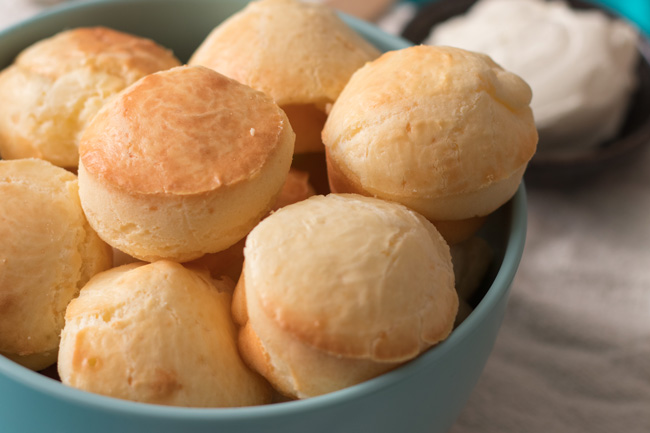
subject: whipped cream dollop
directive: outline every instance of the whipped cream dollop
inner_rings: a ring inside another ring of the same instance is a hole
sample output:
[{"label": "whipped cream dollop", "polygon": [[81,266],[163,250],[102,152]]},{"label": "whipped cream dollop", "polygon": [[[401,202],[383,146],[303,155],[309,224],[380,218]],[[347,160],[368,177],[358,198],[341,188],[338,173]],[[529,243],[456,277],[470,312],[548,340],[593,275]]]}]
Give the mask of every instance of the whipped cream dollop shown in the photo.
[{"label": "whipped cream dollop", "polygon": [[624,21],[611,18],[599,10],[573,10],[565,2],[537,0],[480,0],[464,15],[453,18],[434,27],[424,43],[434,45],[448,45],[485,53],[504,68],[521,76],[533,89],[532,109],[540,136],[539,151],[582,148],[597,145],[615,136],[622,125],[636,82],[635,68],[638,60],[637,42],[639,33]]}]

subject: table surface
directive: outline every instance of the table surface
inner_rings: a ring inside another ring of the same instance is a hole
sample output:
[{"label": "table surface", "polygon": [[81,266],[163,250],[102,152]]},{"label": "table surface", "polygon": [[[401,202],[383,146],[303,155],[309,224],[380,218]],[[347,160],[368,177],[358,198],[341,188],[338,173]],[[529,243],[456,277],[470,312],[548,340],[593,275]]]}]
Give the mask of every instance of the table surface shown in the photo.
[{"label": "table surface", "polygon": [[[650,432],[650,148],[628,164],[612,168],[581,185],[561,187],[528,187],[529,212],[527,243],[519,271],[515,279],[505,319],[494,349],[483,374],[451,433],[547,433],[552,432],[573,433]],[[49,6],[45,0],[0,0],[0,30]]]}]

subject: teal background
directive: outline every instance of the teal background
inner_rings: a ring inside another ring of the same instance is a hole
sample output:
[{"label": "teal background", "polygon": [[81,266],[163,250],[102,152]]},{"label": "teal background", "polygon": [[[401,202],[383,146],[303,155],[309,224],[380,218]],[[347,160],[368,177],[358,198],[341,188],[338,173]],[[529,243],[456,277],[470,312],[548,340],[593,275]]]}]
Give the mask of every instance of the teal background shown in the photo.
[{"label": "teal background", "polygon": [[650,35],[650,0],[600,0],[596,2],[606,6],[632,21],[647,35]]}]

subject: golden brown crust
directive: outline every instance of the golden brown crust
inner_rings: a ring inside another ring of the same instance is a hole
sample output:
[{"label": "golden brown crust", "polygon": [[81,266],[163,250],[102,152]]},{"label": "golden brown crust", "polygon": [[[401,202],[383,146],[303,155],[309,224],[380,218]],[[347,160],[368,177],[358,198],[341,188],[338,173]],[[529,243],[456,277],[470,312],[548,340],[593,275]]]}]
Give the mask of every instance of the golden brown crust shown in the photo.
[{"label": "golden brown crust", "polygon": [[131,82],[152,73],[179,65],[179,61],[174,56],[172,52],[151,40],[104,27],[85,27],[64,31],[52,37],[36,43],[20,54],[17,58],[16,63],[44,76],[57,77],[63,72],[67,72],[78,68],[82,65],[118,76],[128,76]]},{"label": "golden brown crust", "polygon": [[0,99],[4,102],[0,107],[0,151],[4,159],[35,157],[45,159],[59,166],[75,168],[78,161],[78,142],[81,131],[103,104],[124,88],[146,75],[181,64],[170,51],[147,39],[101,27],[91,27],[68,30],[30,46],[17,57],[15,63],[0,73]]},{"label": "golden brown crust", "polygon": [[450,47],[417,46],[384,54],[355,73],[333,106],[322,134],[331,164],[337,167],[340,175],[361,186],[371,195],[402,203],[418,211],[431,220],[451,220],[471,218],[488,214],[509,199],[515,192],[527,163],[536,150],[537,134],[529,104],[531,96],[530,88],[519,77],[502,69],[486,56]]},{"label": "golden brown crust", "polygon": [[93,120],[84,133],[80,146],[80,157],[85,168],[106,182],[131,192],[143,194],[196,194],[235,184],[256,176],[283,144],[289,126],[285,115],[267,96],[209,69],[200,67],[180,67],[143,78],[106,106]]},{"label": "golden brown crust", "polygon": [[148,76],[126,90],[104,107],[85,131],[81,142],[79,176],[81,201],[90,222],[101,237],[116,248],[138,259],[148,261],[167,259],[182,262],[227,249],[242,239],[273,206],[289,171],[295,136],[283,111],[267,96],[207,68],[185,66]]}]

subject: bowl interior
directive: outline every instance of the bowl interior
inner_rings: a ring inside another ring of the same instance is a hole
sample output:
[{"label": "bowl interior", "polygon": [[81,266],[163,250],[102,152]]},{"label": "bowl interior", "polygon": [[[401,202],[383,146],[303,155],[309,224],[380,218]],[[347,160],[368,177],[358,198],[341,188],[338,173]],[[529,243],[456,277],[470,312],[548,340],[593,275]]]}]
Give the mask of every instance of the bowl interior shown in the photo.
[{"label": "bowl interior", "polygon": [[[623,164],[632,159],[650,142],[650,40],[642,34],[637,46],[639,61],[637,67],[638,85],[632,97],[624,123],[616,136],[594,148],[575,151],[559,152],[538,152],[529,164],[525,177],[528,184],[563,185],[586,181],[603,170]],[[478,0],[439,0],[423,6],[403,30],[402,36],[414,43],[422,43],[436,25],[468,11]],[[613,17],[619,17],[614,12],[591,2],[576,0],[566,0],[575,9],[598,9]]]},{"label": "bowl interior", "polygon": [[[469,338],[494,311],[498,306],[502,307],[522,255],[526,229],[526,202],[523,184],[514,198],[491,216],[482,232],[495,251],[495,259],[483,286],[485,295],[469,318],[458,327],[446,341],[401,368],[356,386],[326,395],[305,400],[267,406],[232,409],[197,409],[156,406],[129,402],[92,394],[66,387],[57,381],[30,371],[0,356],[0,377],[8,378],[20,387],[77,407],[89,409],[102,408],[117,417],[144,416],[165,420],[179,420],[191,422],[222,420],[239,421],[262,418],[267,419],[312,412],[323,408],[346,405],[362,397],[388,389],[425,371]],[[239,0],[96,0],[85,2],[72,2],[8,29],[0,33],[0,68],[9,65],[20,51],[35,42],[70,27],[102,25],[148,37],[173,50],[182,61],[186,61],[211,30],[220,22],[244,6],[246,2]],[[369,24],[344,15],[347,23],[368,40],[384,51],[403,48],[410,44],[404,40],[386,34]],[[11,397],[0,391],[0,406],[11,401]]]},{"label": "bowl interior", "polygon": [[[18,24],[0,33],[0,67],[6,67],[22,49],[37,41],[72,27],[101,25],[149,38],[172,50],[181,61],[186,62],[192,53],[212,29],[215,22],[220,22],[242,8],[242,2],[237,0],[221,0],[217,2],[208,0],[192,0],[187,7],[180,7],[177,0],[140,0],[133,2],[127,0],[103,1],[105,0],[92,1],[72,2],[50,10],[34,18]],[[197,15],[196,10],[204,11],[201,15]]]}]

